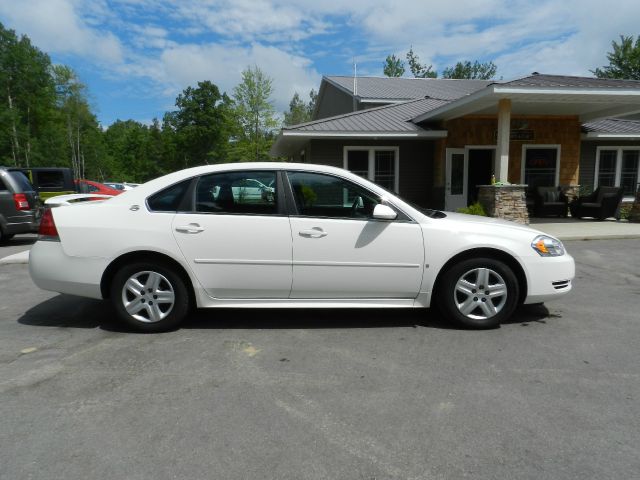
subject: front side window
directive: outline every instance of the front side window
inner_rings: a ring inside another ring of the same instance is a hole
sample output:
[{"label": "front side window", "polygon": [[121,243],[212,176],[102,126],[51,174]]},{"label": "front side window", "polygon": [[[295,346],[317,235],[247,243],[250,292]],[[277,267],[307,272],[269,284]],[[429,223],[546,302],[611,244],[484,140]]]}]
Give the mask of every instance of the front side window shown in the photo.
[{"label": "front side window", "polygon": [[345,147],[345,155],[344,168],[355,174],[372,181],[377,184],[390,191],[398,193],[398,147]]},{"label": "front side window", "polygon": [[197,212],[210,213],[255,214],[278,214],[276,188],[276,171],[238,171],[205,175],[199,179],[196,188],[196,203],[195,208]]},{"label": "front side window", "polygon": [[371,218],[374,208],[380,201],[379,197],[363,188],[346,180],[334,176],[316,173],[296,172],[287,172],[290,181],[299,214],[304,216],[321,217],[366,219]]}]

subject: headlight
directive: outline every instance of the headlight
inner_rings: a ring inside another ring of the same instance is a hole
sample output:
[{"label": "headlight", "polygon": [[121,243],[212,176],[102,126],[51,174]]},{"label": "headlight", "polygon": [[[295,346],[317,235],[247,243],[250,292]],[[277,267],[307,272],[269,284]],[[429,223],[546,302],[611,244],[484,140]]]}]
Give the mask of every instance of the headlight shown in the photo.
[{"label": "headlight", "polygon": [[563,245],[560,241],[548,236],[544,235],[537,236],[532,242],[531,246],[540,256],[547,257],[562,256],[565,252]]}]

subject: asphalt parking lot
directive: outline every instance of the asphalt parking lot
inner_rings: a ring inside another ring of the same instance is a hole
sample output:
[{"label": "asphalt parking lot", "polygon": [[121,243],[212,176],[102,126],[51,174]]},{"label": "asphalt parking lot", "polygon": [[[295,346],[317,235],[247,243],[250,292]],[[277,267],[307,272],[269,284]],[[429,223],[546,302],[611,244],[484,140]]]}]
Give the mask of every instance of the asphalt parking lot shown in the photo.
[{"label": "asphalt parking lot", "polygon": [[520,308],[512,322],[492,331],[453,330],[433,311],[350,310],[196,311],[181,330],[152,336],[122,331],[107,303],[40,291],[30,282],[26,265],[0,265],[0,479],[86,479],[90,478],[163,479],[616,479],[638,478],[640,465],[640,261],[638,239],[565,242],[577,263],[577,277],[572,294],[548,306]]}]

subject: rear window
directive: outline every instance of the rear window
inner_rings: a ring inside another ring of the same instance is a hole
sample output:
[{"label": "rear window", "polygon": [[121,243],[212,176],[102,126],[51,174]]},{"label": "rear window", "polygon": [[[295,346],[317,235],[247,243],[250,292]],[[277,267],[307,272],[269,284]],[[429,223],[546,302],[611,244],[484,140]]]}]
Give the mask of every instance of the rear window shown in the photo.
[{"label": "rear window", "polygon": [[38,171],[33,173],[36,179],[36,182],[40,189],[63,190],[65,187],[65,182],[64,173],[61,171]]},{"label": "rear window", "polygon": [[34,191],[33,187],[26,176],[22,172],[16,171],[11,171],[7,173],[11,176],[11,177],[17,184],[20,190],[24,192],[30,191]]},{"label": "rear window", "polygon": [[191,179],[187,180],[169,187],[151,196],[147,201],[148,208],[152,211],[165,212],[177,212],[181,202],[191,183]]}]

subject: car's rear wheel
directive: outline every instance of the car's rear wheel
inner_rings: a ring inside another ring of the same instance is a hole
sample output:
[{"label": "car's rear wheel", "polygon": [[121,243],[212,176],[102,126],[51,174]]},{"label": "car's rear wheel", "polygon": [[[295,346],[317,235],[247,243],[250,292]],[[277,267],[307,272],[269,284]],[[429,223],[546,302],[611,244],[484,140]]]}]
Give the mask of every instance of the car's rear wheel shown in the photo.
[{"label": "car's rear wheel", "polygon": [[472,328],[494,328],[511,316],[518,304],[519,290],[517,278],[511,269],[503,262],[489,258],[478,258],[463,261],[451,267],[445,272],[437,292],[438,303],[441,310],[446,316],[461,325]]},{"label": "car's rear wheel", "polygon": [[113,279],[110,292],[111,300],[119,316],[125,323],[139,331],[148,332],[157,332],[169,330],[177,327],[188,314],[190,305],[188,290],[184,280],[170,267],[160,264],[142,262],[124,266],[116,274]]}]

